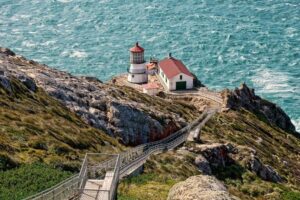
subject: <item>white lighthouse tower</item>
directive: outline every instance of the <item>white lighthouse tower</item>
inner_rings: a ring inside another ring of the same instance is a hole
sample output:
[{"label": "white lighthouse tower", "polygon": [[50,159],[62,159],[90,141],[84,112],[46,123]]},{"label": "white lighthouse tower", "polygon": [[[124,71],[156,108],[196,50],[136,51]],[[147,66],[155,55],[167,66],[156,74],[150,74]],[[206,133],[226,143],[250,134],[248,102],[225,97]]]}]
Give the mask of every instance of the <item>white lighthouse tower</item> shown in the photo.
[{"label": "white lighthouse tower", "polygon": [[128,70],[128,82],[135,83],[144,83],[148,82],[148,76],[146,72],[146,66],[144,58],[144,49],[140,46],[139,46],[138,42],[137,42],[134,47],[130,48],[130,66]]}]

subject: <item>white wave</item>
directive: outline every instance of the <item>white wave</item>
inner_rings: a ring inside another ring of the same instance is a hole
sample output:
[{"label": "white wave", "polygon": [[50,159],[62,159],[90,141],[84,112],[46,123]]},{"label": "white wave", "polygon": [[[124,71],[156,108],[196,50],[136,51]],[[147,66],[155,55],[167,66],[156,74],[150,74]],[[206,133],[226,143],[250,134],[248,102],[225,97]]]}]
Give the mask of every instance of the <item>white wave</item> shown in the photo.
[{"label": "white wave", "polygon": [[76,57],[77,58],[86,58],[88,56],[86,52],[82,51],[74,51],[72,52],[68,55],[72,58]]},{"label": "white wave", "polygon": [[56,0],[59,2],[64,3],[68,3],[72,1],[73,0]]},{"label": "white wave", "polygon": [[26,19],[30,18],[30,15],[20,14],[16,14],[12,16],[11,19],[11,20],[16,21],[20,20],[21,19]]},{"label": "white wave", "polygon": [[286,32],[287,37],[293,37],[298,35],[298,33],[296,32],[298,32],[296,28],[292,27],[289,27],[285,29],[285,34]]},{"label": "white wave", "polygon": [[300,132],[300,118],[296,119],[293,119],[291,120],[293,124],[296,128],[296,131],[299,132]]},{"label": "white wave", "polygon": [[263,68],[265,69],[260,69],[256,71],[256,72],[252,77],[251,79],[254,84],[261,92],[266,93],[273,93],[281,95],[283,93],[287,93],[294,92],[295,90],[296,89],[288,84],[289,78],[289,76],[283,72],[275,71],[276,70],[272,69]]},{"label": "white wave", "polygon": [[26,47],[31,48],[36,46],[36,44],[31,41],[23,41],[22,44],[22,46]]},{"label": "white wave", "polygon": [[56,41],[52,40],[47,41],[40,44],[43,46],[47,46],[52,45],[56,43]]}]

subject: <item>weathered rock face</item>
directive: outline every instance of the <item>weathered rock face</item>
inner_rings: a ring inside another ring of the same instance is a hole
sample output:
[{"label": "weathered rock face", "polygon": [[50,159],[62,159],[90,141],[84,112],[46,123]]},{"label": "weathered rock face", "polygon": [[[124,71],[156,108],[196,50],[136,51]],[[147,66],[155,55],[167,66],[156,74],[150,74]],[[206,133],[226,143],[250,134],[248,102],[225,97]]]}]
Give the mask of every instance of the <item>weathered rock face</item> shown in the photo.
[{"label": "weathered rock face", "polygon": [[196,145],[195,148],[191,149],[192,152],[196,153],[200,153],[209,163],[212,168],[215,168],[224,167],[227,165],[232,163],[232,160],[229,155],[231,153],[237,153],[235,148],[230,144],[223,144],[215,143],[213,144],[206,144]]},{"label": "weathered rock face", "polygon": [[[163,127],[157,120],[153,119],[147,115],[140,111],[132,107],[115,102],[111,102],[109,106],[108,118],[109,124],[113,125],[112,130],[116,135],[123,139],[123,143],[128,144],[140,143],[144,143],[148,142],[149,136],[150,138],[151,133],[162,133]],[[148,138],[143,136],[144,133],[149,133]]]},{"label": "weathered rock face", "polygon": [[252,112],[260,114],[264,116],[270,123],[275,125],[289,132],[296,133],[295,127],[292,123],[288,115],[279,107],[275,104],[261,98],[255,94],[254,89],[250,89],[244,82],[240,87],[232,91],[228,90],[224,90],[222,93],[223,101],[223,106],[224,108],[237,110],[241,108],[244,108]]},{"label": "weathered rock face", "polygon": [[210,176],[202,175],[198,175],[200,176],[193,176],[182,182],[178,183],[172,187],[170,191],[169,190],[168,200],[229,200],[233,199],[229,194],[226,189],[224,185],[214,177]]},{"label": "weathered rock face", "polygon": [[[34,92],[39,87],[45,90],[48,94],[61,102],[67,107],[79,115],[87,123],[97,128],[104,130],[110,135],[117,137],[125,144],[135,145],[160,139],[174,132],[187,123],[180,115],[180,113],[176,113],[169,110],[163,111],[156,107],[152,106],[152,102],[137,102],[129,98],[128,94],[124,93],[121,89],[112,85],[104,84],[96,78],[88,77],[75,77],[68,73],[56,70],[16,55],[10,49],[0,48],[0,84],[9,91],[10,89],[10,83],[7,77],[12,76],[18,79],[25,84],[28,89]],[[138,96],[143,94],[134,94]]]},{"label": "weathered rock face", "polygon": [[260,177],[264,180],[273,182],[278,183],[276,182],[281,182],[283,181],[281,177],[272,167],[268,165],[264,165],[259,159],[259,158],[253,155],[251,155],[251,157],[248,162],[247,165],[247,166],[249,170],[254,172]]},{"label": "weathered rock face", "polygon": [[195,161],[194,162],[197,167],[198,167],[199,171],[201,171],[201,173],[206,175],[210,175],[212,174],[212,170],[211,169],[210,164],[207,160],[206,158],[201,155],[198,155],[195,159]]},{"label": "weathered rock face", "polygon": [[9,49],[7,48],[0,47],[0,54],[8,56],[15,56],[15,53]]}]

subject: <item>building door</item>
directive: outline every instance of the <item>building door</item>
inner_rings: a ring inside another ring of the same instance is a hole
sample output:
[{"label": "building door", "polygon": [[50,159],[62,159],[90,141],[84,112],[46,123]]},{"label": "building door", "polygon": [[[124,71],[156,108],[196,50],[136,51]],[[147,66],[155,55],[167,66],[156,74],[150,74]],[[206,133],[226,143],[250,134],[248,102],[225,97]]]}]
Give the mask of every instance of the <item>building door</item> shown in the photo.
[{"label": "building door", "polygon": [[178,81],[180,82],[176,82],[176,90],[185,90],[186,88],[186,81]]}]

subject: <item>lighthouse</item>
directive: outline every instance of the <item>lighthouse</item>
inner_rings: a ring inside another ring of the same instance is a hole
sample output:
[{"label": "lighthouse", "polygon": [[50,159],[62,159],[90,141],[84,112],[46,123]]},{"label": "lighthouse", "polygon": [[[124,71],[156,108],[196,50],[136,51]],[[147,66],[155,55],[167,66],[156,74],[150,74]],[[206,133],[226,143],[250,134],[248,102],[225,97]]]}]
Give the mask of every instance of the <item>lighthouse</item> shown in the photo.
[{"label": "lighthouse", "polygon": [[146,70],[146,64],[144,58],[144,49],[140,46],[138,42],[137,41],[134,47],[130,48],[130,66],[128,70],[128,82],[135,83],[144,83],[148,82],[148,76]]}]

